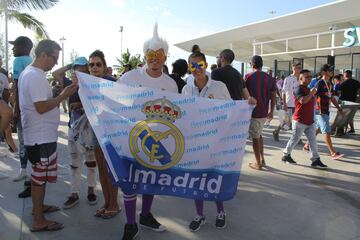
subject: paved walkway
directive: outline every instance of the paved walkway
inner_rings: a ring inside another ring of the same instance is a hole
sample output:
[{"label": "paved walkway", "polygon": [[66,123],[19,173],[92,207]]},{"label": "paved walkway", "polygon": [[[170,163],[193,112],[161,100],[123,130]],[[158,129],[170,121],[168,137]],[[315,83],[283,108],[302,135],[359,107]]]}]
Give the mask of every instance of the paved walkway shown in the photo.
[{"label": "paved walkway", "polygon": [[[217,230],[214,225],[215,217],[215,204],[211,203],[204,204],[207,222],[198,233],[190,233],[187,227],[195,212],[192,200],[171,197],[157,196],[154,202],[153,212],[160,222],[167,226],[168,231],[163,233],[155,233],[146,229],[141,229],[141,239],[195,239],[228,239],[257,240],[261,239],[278,240],[284,239],[331,240],[360,240],[360,135],[347,136],[343,138],[333,138],[336,148],[347,155],[340,161],[335,161],[330,158],[321,136],[318,137],[320,151],[323,162],[329,166],[329,170],[319,170],[310,168],[309,154],[302,151],[300,147],[294,151],[293,156],[299,165],[289,165],[281,163],[281,150],[290,136],[290,132],[281,132],[280,137],[280,142],[273,142],[271,133],[278,121],[274,120],[269,128],[265,129],[265,151],[268,167],[263,171],[256,171],[249,168],[248,163],[253,160],[251,142],[247,143],[244,163],[236,197],[225,204],[227,214],[228,226],[223,230]],[[30,232],[32,203],[30,198],[20,199],[16,196],[23,188],[23,182],[15,183],[10,179],[18,173],[19,160],[10,157],[1,157],[0,166],[0,171],[12,177],[0,181],[0,240],[32,239],[61,240],[83,239],[92,240],[121,239],[125,220],[123,212],[113,219],[104,220],[93,217],[93,213],[101,205],[102,197],[96,206],[89,206],[86,201],[86,192],[81,192],[81,203],[72,209],[64,210],[48,215],[48,218],[65,224],[65,228],[60,231],[34,234]],[[59,176],[58,183],[47,185],[46,203],[55,204],[61,206],[69,192],[69,158],[66,147],[67,137],[66,114],[63,113],[61,125],[59,129]],[[356,132],[360,133],[359,113],[355,121]],[[96,188],[97,195],[101,196],[100,183]],[[5,150],[0,149],[0,155]],[[122,201],[121,193],[118,198]],[[86,189],[85,183],[82,189]]]}]

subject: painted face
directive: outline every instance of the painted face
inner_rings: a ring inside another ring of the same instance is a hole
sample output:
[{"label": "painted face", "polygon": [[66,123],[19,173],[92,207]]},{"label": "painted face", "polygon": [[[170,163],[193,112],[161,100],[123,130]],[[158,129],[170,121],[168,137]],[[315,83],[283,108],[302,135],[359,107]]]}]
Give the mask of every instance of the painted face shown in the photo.
[{"label": "painted face", "polygon": [[198,57],[194,58],[191,58],[189,61],[189,69],[194,77],[196,79],[201,78],[205,76],[206,76],[206,72],[207,64],[202,58]]},{"label": "painted face", "polygon": [[161,49],[154,51],[149,49],[146,54],[145,57],[147,65],[147,71],[150,75],[154,77],[155,76],[161,75],[163,70],[163,65],[164,65],[166,60],[166,56],[164,51],[165,50]]},{"label": "painted face", "polygon": [[189,70],[192,72],[197,71],[195,70],[201,71],[206,68],[206,63],[202,60],[197,62],[195,61],[190,62],[189,66]]},{"label": "painted face", "polygon": [[88,63],[90,75],[96,76],[97,77],[101,77],[105,76],[105,67],[100,57],[93,57],[89,59],[89,65]]},{"label": "painted face", "polygon": [[165,58],[165,54],[163,50],[164,49],[160,49],[155,51],[151,50],[148,50],[146,54],[146,60],[149,61],[161,61]]}]

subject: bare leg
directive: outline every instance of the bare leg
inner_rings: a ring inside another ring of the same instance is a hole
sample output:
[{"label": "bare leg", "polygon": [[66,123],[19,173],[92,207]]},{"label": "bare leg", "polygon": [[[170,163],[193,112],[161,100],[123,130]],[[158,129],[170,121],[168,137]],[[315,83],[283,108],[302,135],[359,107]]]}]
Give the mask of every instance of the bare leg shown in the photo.
[{"label": "bare leg", "polygon": [[265,160],[264,157],[264,151],[263,146],[264,146],[263,142],[263,138],[262,135],[260,135],[259,142],[260,159],[261,160],[260,162],[264,161]]},{"label": "bare leg", "polygon": [[329,151],[331,155],[335,154],[336,152],[334,148],[333,147],[330,134],[329,133],[325,133],[327,134],[324,134],[324,140],[326,143]]},{"label": "bare leg", "polygon": [[32,185],[31,189],[31,193],[33,205],[33,229],[40,228],[46,226],[48,223],[44,216],[43,211],[43,204],[45,192],[45,185],[37,186],[39,185]]},{"label": "bare leg", "polygon": [[11,126],[8,126],[5,131],[6,141],[9,146],[13,152],[16,152],[17,150],[16,144],[15,144],[13,139],[12,136],[12,131]]},{"label": "bare leg", "polygon": [[253,145],[253,149],[256,160],[257,165],[259,166],[261,165],[260,158],[261,155],[260,150],[261,152],[260,143],[260,138],[253,138],[253,142],[252,140]]}]

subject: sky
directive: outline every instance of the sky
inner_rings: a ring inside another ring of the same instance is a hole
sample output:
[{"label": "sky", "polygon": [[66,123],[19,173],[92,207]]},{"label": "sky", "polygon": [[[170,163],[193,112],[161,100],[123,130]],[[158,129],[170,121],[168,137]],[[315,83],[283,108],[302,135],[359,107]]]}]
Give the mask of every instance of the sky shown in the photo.
[{"label": "sky", "polygon": [[[159,35],[167,40],[170,46],[167,63],[169,67],[177,58],[186,58],[190,54],[172,45],[176,43],[258,21],[322,5],[334,1],[324,0],[290,1],[280,0],[254,0],[250,1],[236,0],[215,1],[211,0],[200,0],[196,1],[182,0],[100,0],[60,0],[57,5],[47,11],[25,11],[34,16],[45,25],[51,39],[60,43],[59,39],[64,37],[64,52],[65,64],[70,63],[70,52],[74,51],[80,56],[88,57],[94,50],[99,49],[103,51],[109,66],[117,64],[116,57],[121,57],[121,36],[122,40],[123,52],[128,48],[131,54],[142,54],[143,42],[151,37],[154,23],[158,21],[159,29]],[[36,39],[31,31],[26,30],[10,22],[9,29],[9,41],[20,35],[25,35],[31,38]],[[209,65],[215,62],[215,58],[208,58]],[[2,33],[4,30],[4,20],[0,22]],[[124,26],[122,36],[120,32],[120,26]],[[61,65],[61,55],[57,64]]]}]

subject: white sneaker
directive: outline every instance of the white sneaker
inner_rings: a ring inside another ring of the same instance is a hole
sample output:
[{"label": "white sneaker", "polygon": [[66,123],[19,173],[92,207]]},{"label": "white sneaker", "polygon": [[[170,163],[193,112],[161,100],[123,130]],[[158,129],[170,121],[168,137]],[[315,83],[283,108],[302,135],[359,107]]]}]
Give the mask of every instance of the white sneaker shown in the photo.
[{"label": "white sneaker", "polygon": [[15,182],[17,182],[26,178],[27,177],[27,173],[26,170],[21,168],[19,175],[12,180]]}]

